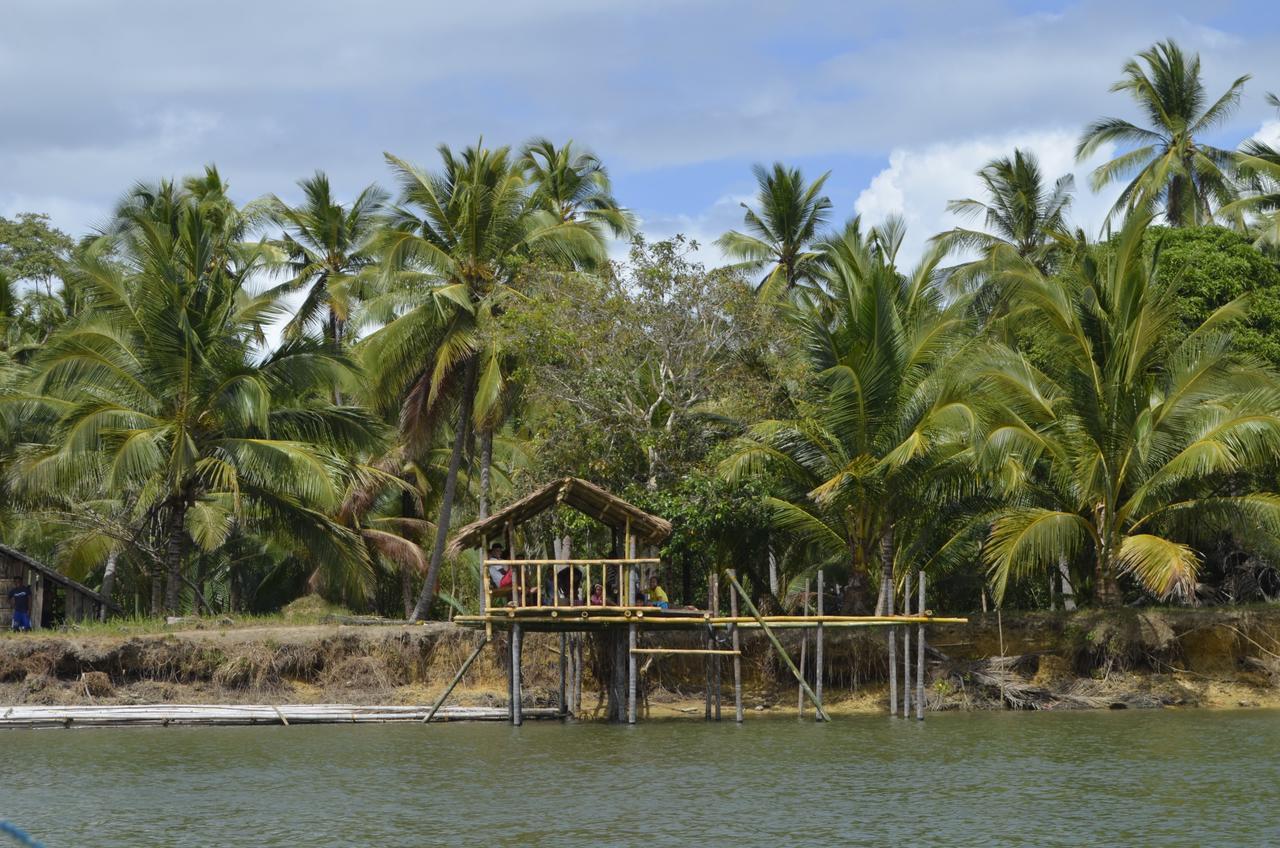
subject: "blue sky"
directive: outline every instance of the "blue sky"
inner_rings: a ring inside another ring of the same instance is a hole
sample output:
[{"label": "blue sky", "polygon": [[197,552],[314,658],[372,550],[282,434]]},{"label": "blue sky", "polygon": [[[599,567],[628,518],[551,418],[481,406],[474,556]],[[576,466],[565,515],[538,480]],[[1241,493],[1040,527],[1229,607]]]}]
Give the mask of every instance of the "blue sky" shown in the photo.
[{"label": "blue sky", "polygon": [[975,192],[972,171],[1019,144],[1037,150],[1052,174],[1078,170],[1078,222],[1096,227],[1112,198],[1092,196],[1070,153],[1081,126],[1102,114],[1136,117],[1124,97],[1106,91],[1126,57],[1166,36],[1201,54],[1211,95],[1245,72],[1255,75],[1234,119],[1215,134],[1229,146],[1255,133],[1280,135],[1280,123],[1261,98],[1280,89],[1280,4],[1257,2],[848,2],[792,4],[688,0],[619,5],[591,0],[545,0],[541,3],[279,2],[187,4],[156,0],[109,4],[84,0],[7,0],[0,36],[0,214],[46,210],[62,228],[79,233],[96,223],[132,182],[186,174],[215,162],[242,200],[271,191],[290,198],[295,180],[323,168],[347,197],[372,180],[389,183],[383,150],[431,166],[437,143],[514,143],[539,135],[586,144],[606,159],[618,194],[655,237],[682,231],[705,242],[740,220],[740,202],[753,192],[749,164],[783,159],[815,175],[831,169],[830,191],[839,215],[904,213],[916,241],[953,222],[943,211],[947,199]]}]

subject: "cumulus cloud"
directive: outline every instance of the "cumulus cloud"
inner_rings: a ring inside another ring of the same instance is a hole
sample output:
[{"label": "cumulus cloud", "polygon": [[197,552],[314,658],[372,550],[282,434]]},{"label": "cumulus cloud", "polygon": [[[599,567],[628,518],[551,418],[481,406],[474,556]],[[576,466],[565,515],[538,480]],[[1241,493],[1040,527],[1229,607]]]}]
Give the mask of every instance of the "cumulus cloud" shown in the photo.
[{"label": "cumulus cloud", "polygon": [[1074,154],[1078,134],[1061,128],[939,143],[920,148],[897,148],[890,153],[888,166],[874,177],[855,201],[855,210],[871,225],[890,215],[902,216],[908,225],[908,235],[903,247],[903,258],[914,262],[922,253],[926,239],[937,233],[959,225],[981,227],[981,222],[968,222],[945,211],[949,200],[968,198],[984,199],[976,172],[994,158],[1011,155],[1015,147],[1035,153],[1048,184],[1066,174],[1074,175],[1076,188],[1069,219],[1092,235],[1100,230],[1115,199],[1115,192],[1091,193],[1087,176],[1097,165],[1113,156],[1114,148],[1105,146],[1083,163],[1076,164]]}]

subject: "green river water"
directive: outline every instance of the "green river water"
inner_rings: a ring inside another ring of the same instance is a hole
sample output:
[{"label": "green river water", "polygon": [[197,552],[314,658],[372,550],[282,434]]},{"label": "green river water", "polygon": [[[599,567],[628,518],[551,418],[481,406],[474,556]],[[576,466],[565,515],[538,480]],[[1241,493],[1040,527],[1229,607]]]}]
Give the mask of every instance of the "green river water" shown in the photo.
[{"label": "green river water", "polygon": [[689,720],[653,721],[633,728],[532,722],[520,729],[494,724],[97,729],[0,731],[6,764],[0,788],[0,817],[19,824],[51,848],[75,846],[522,846],[788,846],[792,845],[997,846],[1280,846],[1280,711],[1127,712],[938,715],[921,724],[872,716],[839,718],[829,726],[753,717],[743,727]]}]

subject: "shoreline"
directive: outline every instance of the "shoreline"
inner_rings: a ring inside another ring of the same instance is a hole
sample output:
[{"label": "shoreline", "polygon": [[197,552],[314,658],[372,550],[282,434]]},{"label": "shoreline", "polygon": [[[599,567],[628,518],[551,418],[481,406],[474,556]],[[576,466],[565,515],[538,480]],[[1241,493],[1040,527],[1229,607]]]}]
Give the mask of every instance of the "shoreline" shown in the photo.
[{"label": "shoreline", "polygon": [[[434,702],[480,637],[448,623],[402,624],[285,623],[257,627],[196,620],[173,632],[135,633],[45,631],[0,636],[0,716],[9,708],[258,707],[265,709],[327,707],[425,709]],[[1225,709],[1280,707],[1280,606],[1224,609],[1162,609],[975,615],[969,625],[932,627],[926,696],[929,711],[1016,709],[1047,710],[1175,707]],[[825,708],[833,714],[883,714],[888,710],[884,636],[845,632],[827,634]],[[705,671],[701,659],[675,656],[645,663],[641,717],[703,719]],[[744,713],[747,717],[796,715],[797,686],[760,635],[743,636]],[[500,714],[506,711],[506,655],[499,634],[445,705]],[[529,634],[525,651],[524,713],[553,707],[558,693],[558,641]],[[580,720],[600,714],[595,671],[588,651]],[[732,722],[734,697],[728,684],[721,692],[722,717]],[[789,653],[798,657],[800,634],[782,634]],[[680,636],[662,636],[663,644],[678,644]],[[723,664],[725,683],[732,677],[729,663]]]}]

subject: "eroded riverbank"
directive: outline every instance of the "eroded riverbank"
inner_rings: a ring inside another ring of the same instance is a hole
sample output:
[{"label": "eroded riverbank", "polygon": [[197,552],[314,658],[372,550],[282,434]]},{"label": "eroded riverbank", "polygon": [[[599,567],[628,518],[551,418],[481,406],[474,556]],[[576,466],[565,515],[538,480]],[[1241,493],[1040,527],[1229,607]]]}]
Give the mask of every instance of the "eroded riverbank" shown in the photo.
[{"label": "eroded riverbank", "polygon": [[[238,703],[242,704],[329,703],[405,705],[431,703],[447,683],[480,636],[447,624],[350,626],[331,624],[240,628],[211,622],[153,636],[58,632],[0,636],[0,704],[60,705],[89,704]],[[1240,609],[1091,611],[976,616],[970,625],[932,627],[927,690],[931,710],[1135,708],[1170,706],[1230,708],[1280,706],[1280,607]],[[885,708],[886,656],[883,633],[842,631],[826,634],[826,699],[831,713],[879,712]],[[646,660],[642,701],[651,716],[701,715],[705,677],[701,658],[675,656]],[[743,667],[746,708],[754,715],[796,711],[795,685],[760,634],[745,634]],[[482,655],[451,700],[460,705],[501,707],[506,701],[506,657],[501,639]],[[526,703],[531,706],[552,704],[558,690],[558,637],[531,633],[525,647]],[[588,648],[583,703],[586,718],[599,710],[592,650]],[[646,637],[675,645],[698,638],[672,634]],[[799,655],[799,632],[782,634],[793,656]],[[731,703],[726,662],[724,703]]]}]

